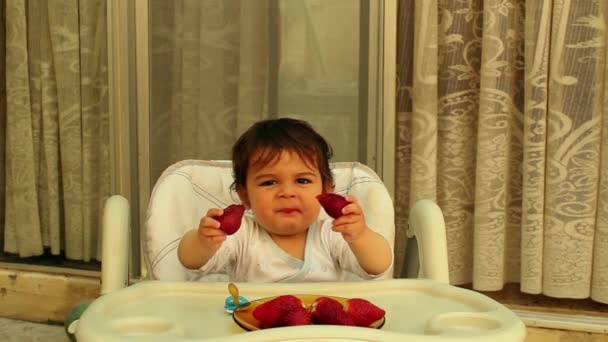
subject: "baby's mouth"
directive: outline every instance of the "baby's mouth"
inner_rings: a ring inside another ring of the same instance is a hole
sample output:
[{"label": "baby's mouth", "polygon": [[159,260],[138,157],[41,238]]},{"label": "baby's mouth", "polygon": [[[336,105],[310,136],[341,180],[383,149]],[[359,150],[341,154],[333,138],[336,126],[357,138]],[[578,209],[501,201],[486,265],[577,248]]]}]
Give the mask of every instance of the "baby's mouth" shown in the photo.
[{"label": "baby's mouth", "polygon": [[278,210],[279,213],[288,214],[299,212],[299,210],[295,208],[283,208]]}]

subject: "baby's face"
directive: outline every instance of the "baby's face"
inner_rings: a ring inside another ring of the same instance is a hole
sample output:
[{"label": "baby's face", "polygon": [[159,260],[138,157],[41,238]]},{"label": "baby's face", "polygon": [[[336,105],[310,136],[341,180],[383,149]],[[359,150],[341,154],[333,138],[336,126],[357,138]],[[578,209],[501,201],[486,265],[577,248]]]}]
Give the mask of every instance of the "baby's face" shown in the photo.
[{"label": "baby's face", "polygon": [[313,165],[309,165],[295,153],[284,150],[275,160],[267,165],[250,166],[246,179],[246,191],[241,193],[243,201],[252,209],[258,222],[271,234],[287,236],[305,232],[309,225],[316,220],[320,210],[320,205],[316,198],[322,191],[322,180],[318,168]]}]

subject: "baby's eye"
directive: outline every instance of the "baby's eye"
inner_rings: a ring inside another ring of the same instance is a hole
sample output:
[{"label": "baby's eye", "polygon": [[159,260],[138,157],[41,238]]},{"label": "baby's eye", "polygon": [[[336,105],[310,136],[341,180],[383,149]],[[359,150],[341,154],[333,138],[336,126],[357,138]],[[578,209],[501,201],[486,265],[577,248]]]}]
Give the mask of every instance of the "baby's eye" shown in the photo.
[{"label": "baby's eye", "polygon": [[263,182],[259,185],[264,186],[270,186],[276,184],[276,181],[272,180],[268,180]]},{"label": "baby's eye", "polygon": [[300,184],[309,184],[313,182],[309,179],[305,178],[298,178],[297,181]]}]

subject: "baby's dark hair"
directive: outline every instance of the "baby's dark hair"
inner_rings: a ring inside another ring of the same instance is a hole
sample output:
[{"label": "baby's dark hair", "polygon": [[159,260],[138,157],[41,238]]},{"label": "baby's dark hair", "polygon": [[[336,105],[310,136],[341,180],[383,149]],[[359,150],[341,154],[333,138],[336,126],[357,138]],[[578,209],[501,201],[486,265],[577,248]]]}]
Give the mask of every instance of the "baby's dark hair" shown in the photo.
[{"label": "baby's dark hair", "polygon": [[[246,184],[247,171],[250,166],[258,164],[266,165],[279,156],[282,151],[294,152],[307,164],[318,167],[322,181],[323,191],[333,188],[333,176],[328,165],[333,153],[331,147],[325,139],[307,122],[300,120],[288,118],[281,118],[277,119],[270,119],[257,122],[241,135],[232,148],[232,156],[234,183],[232,187],[244,189]],[[260,153],[258,158],[254,161],[250,161],[255,153]]]}]

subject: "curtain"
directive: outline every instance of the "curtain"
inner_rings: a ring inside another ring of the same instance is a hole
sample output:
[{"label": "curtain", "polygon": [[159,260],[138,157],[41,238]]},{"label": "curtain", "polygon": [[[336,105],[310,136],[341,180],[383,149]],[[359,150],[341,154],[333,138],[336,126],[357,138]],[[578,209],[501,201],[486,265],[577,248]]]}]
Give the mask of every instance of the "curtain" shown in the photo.
[{"label": "curtain", "polygon": [[6,174],[4,192],[4,251],[18,254],[22,257],[41,255],[46,247],[55,255],[65,253],[66,258],[78,260],[100,259],[100,251],[98,247],[102,204],[109,194],[109,124],[107,86],[106,4],[104,0],[12,0],[6,2],[6,127],[4,145],[5,160],[2,168]]},{"label": "curtain", "polygon": [[[6,24],[5,5],[5,0],[0,0],[0,80],[3,82],[0,82],[0,189],[5,189],[5,148],[6,126],[6,111],[7,107],[6,102],[6,82],[3,81],[6,79],[6,65],[4,62],[6,58],[6,39],[5,28]],[[4,217],[4,196],[0,195],[0,249],[4,244]]]},{"label": "curtain", "polygon": [[334,0],[330,2],[248,0],[150,0],[151,95],[150,100],[150,187],[154,184],[164,169],[174,162],[185,159],[229,159],[231,146],[241,133],[256,121],[267,118],[286,116],[307,120],[327,138],[333,146],[337,160],[358,160],[367,147],[366,137],[360,134],[368,129],[360,122],[361,108],[359,74],[360,4],[351,0]]},{"label": "curtain", "polygon": [[151,187],[166,167],[176,161],[186,159],[200,159],[202,154],[207,159],[229,159],[231,143],[237,138],[237,130],[250,122],[257,121],[265,113],[268,69],[268,44],[269,30],[268,13],[269,1],[265,1],[178,0],[174,1],[151,1],[151,112],[150,123]]},{"label": "curtain", "polygon": [[[150,172],[152,185],[167,166],[181,159],[227,159],[235,138],[254,122],[267,117],[288,116],[310,121],[333,144],[336,161],[366,160],[368,148],[375,149],[368,141],[366,76],[360,81],[362,48],[362,31],[368,29],[359,22],[369,11],[359,2],[340,0],[328,2],[295,1],[291,2],[227,0],[150,0],[151,93],[150,100]],[[105,8],[104,0],[16,0],[7,4],[7,44],[8,126],[4,149],[7,155],[1,170],[6,170],[4,250],[24,257],[41,254],[46,246],[54,255],[65,251],[67,258],[88,260],[98,254],[100,210],[109,190],[109,150]]]},{"label": "curtain", "polygon": [[[474,289],[485,291],[500,290],[505,283],[518,282],[523,292],[563,298],[588,298],[608,304],[608,134],[608,95],[606,86],[606,17],[608,4],[604,1],[536,0],[400,0],[398,25],[397,154],[397,217],[406,216],[410,206],[419,198],[433,198],[443,210],[448,235],[450,280],[454,285],[472,283]],[[406,219],[400,219],[398,229],[404,231]]]}]

